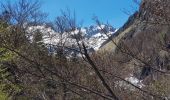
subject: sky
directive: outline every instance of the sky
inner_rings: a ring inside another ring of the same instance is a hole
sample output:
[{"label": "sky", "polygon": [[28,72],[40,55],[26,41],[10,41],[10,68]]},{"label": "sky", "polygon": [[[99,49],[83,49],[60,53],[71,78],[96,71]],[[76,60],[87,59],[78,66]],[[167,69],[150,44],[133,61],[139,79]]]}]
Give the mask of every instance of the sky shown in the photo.
[{"label": "sky", "polygon": [[[97,16],[100,21],[104,23],[108,23],[107,22],[116,28],[118,28],[122,26],[127,20],[129,16],[129,15],[124,12],[124,11],[129,12],[130,10],[131,14],[132,14],[137,7],[138,6],[133,3],[133,0],[40,0],[42,3],[41,11],[42,9],[42,11],[47,13],[48,15],[47,19],[50,21],[53,21],[57,16],[61,15],[61,10],[71,9],[70,10],[71,12],[75,12],[77,21],[78,23],[82,23],[83,26],[89,26],[95,24],[94,20],[91,19],[95,16]],[[19,1],[17,0],[12,0],[12,2]]]},{"label": "sky", "polygon": [[42,8],[44,12],[48,12],[49,16],[49,19],[54,19],[56,16],[62,14],[60,13],[61,9],[66,10],[68,7],[73,13],[75,10],[76,16],[76,17],[79,23],[83,22],[83,25],[86,26],[93,24],[95,24],[94,20],[91,19],[96,15],[100,21],[104,23],[109,23],[115,27],[118,28],[122,26],[127,20],[129,16],[130,15],[125,14],[124,10],[125,11],[129,11],[132,13],[135,11],[131,9],[135,8],[136,9],[137,4],[136,6],[133,2],[133,0],[42,0]]}]

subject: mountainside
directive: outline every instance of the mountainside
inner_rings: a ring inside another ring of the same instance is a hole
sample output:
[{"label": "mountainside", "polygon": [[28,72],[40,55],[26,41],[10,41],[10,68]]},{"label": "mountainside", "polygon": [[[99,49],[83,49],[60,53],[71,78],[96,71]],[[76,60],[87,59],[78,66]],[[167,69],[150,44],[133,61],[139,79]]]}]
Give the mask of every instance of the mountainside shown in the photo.
[{"label": "mountainside", "polygon": [[[170,58],[170,0],[143,0],[140,6],[140,7],[139,11],[132,15],[124,25],[124,26],[117,31],[111,38],[104,42],[100,50],[101,51],[114,53],[115,59],[120,62],[123,62],[118,66],[121,66],[122,70],[127,71],[127,70],[130,72],[126,72],[126,76],[128,76],[132,74],[144,83],[148,84],[154,80],[159,80],[160,83],[162,79],[161,77],[162,73],[169,73],[170,67],[170,62],[169,64]],[[167,82],[169,79],[168,77]],[[165,75],[164,78],[166,77]]]},{"label": "mountainside", "polygon": [[[125,23],[123,27],[118,30],[115,34],[112,39],[117,43],[121,40],[128,41],[133,39],[139,37],[139,35],[144,35],[142,36],[146,35],[144,34],[152,36],[153,35],[157,35],[160,33],[168,33],[169,31],[168,27],[170,20],[170,1],[168,0],[142,0],[139,11],[134,14],[133,15],[129,17],[128,21]],[[110,39],[104,43],[101,49],[111,50],[115,47],[111,48],[107,48],[111,46],[109,45],[115,45],[111,43]],[[150,32],[147,30],[151,30],[153,31],[149,33],[151,34],[146,34],[146,32]]]}]

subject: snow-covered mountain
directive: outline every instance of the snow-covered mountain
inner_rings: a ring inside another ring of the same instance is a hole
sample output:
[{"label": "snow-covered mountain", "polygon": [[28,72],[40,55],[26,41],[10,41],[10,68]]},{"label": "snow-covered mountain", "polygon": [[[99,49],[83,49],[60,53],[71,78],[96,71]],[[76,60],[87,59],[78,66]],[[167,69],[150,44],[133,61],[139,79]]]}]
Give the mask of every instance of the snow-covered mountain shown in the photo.
[{"label": "snow-covered mountain", "polygon": [[[108,38],[109,37],[117,31],[116,29],[111,26],[107,25],[101,25],[100,27],[98,26],[91,26],[88,28],[87,29],[87,38],[86,36],[87,40],[87,42],[86,40],[87,45],[95,50],[98,50],[104,41],[106,41]],[[104,30],[106,32],[101,32]],[[108,34],[105,34],[106,33]]]},{"label": "snow-covered mountain", "polygon": [[[75,30],[70,32],[66,32],[62,33],[63,34],[57,32],[53,29],[44,24],[45,25],[42,25],[32,26],[28,28],[28,32],[33,34],[31,35],[30,36],[30,40],[34,39],[33,38],[33,35],[34,33],[38,31],[42,33],[42,38],[43,38],[42,42],[48,45],[48,44],[55,45],[63,45],[69,47],[75,46],[77,45],[76,41],[77,42],[75,38],[79,38],[80,41],[78,42],[84,41],[84,42],[88,48],[89,49],[93,51],[95,51],[99,49],[102,43],[108,39],[108,36],[110,36],[115,33],[116,29],[111,26],[107,25],[96,26],[84,27],[78,28]],[[105,30],[105,33],[102,32],[102,30]],[[105,34],[106,32],[107,34],[107,35]]]}]

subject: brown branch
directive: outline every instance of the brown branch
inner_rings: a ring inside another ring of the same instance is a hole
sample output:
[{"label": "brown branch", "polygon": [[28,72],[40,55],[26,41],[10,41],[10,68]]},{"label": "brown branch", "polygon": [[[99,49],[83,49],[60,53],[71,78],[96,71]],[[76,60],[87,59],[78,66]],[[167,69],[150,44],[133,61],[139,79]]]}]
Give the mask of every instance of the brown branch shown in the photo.
[{"label": "brown branch", "polygon": [[37,69],[39,70],[43,77],[46,77],[44,73],[43,72],[40,67],[41,65],[34,61],[28,58],[15,50],[10,48],[6,46],[3,46],[5,49],[10,50],[10,51],[15,53],[19,56],[23,58],[29,62],[30,63],[34,63],[35,64]]},{"label": "brown branch", "polygon": [[79,84],[69,81],[61,76],[57,73],[52,71],[47,68],[46,69],[46,70],[55,75],[62,80],[64,80],[65,83],[68,84],[81,88],[86,90],[97,95],[101,96],[101,97],[109,100],[113,100],[108,96],[105,96],[105,95],[94,90],[90,89],[85,86],[83,86]]},{"label": "brown branch", "polygon": [[[59,74],[52,71],[47,68],[46,67],[46,66],[39,64],[36,62],[30,59],[16,51],[10,48],[6,47],[3,47],[11,51],[12,52],[16,53],[17,55],[21,57],[27,61],[32,64],[36,64],[38,66],[43,66],[43,68],[52,74],[55,75],[60,79],[65,81],[65,83],[76,86],[77,87],[84,89],[90,92],[100,96],[101,97],[108,100],[112,100],[109,96],[105,96],[105,95],[98,92],[94,90],[92,90],[84,86],[82,86],[73,82],[71,82],[67,80],[61,76]],[[42,76],[42,78],[46,79],[45,75],[44,75],[42,71],[43,78]],[[38,70],[40,70],[39,67]],[[31,75],[33,75],[32,73]],[[30,75],[30,72],[29,73]]]},{"label": "brown branch", "polygon": [[113,97],[115,100],[119,100],[119,99],[113,92],[110,87],[107,83],[104,78],[101,74],[99,70],[92,60],[91,60],[90,56],[89,56],[86,48],[84,43],[82,43],[83,48],[84,50],[84,54],[87,59],[89,63],[93,68],[95,72],[100,79],[102,83],[104,86]]}]

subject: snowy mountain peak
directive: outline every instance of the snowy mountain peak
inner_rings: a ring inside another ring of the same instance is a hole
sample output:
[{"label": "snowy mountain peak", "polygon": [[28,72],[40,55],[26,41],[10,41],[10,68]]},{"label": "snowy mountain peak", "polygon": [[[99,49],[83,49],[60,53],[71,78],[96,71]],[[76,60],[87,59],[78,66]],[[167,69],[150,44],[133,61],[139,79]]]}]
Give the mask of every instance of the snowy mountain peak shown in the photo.
[{"label": "snowy mountain peak", "polygon": [[[31,33],[35,33],[37,31],[41,32],[43,37],[43,42],[46,44],[59,45],[61,43],[65,43],[65,46],[69,46],[76,45],[76,39],[74,39],[78,37],[82,39],[79,41],[84,41],[88,47],[89,48],[95,50],[95,51],[98,50],[103,42],[108,39],[108,36],[110,36],[115,33],[116,29],[111,26],[107,25],[96,26],[84,27],[78,28],[71,32],[67,32],[61,33],[63,34],[58,33],[50,27],[48,27],[45,25],[40,25],[38,26],[32,26],[28,28],[28,32]],[[102,33],[102,29],[106,31],[107,32],[107,36],[105,33]],[[30,38],[31,39],[33,38],[33,34]]]}]

